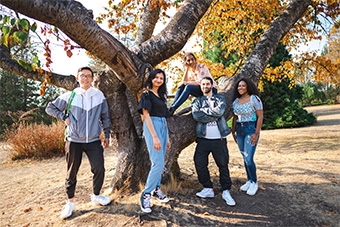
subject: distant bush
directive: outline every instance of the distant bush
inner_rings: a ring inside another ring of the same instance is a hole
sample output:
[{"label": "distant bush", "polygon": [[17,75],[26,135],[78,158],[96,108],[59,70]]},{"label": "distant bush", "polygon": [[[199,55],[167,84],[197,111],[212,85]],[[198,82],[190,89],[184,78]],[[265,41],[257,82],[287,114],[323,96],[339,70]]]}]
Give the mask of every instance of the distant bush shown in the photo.
[{"label": "distant bush", "polygon": [[288,78],[285,78],[280,81],[276,81],[272,82],[268,80],[263,79],[263,91],[261,94],[261,98],[264,104],[264,118],[263,122],[262,129],[268,129],[285,128],[300,127],[312,124],[316,122],[316,118],[312,113],[308,113],[300,104],[298,104],[296,100],[300,100],[302,96],[302,88],[298,86],[291,88],[289,86],[290,83]]},{"label": "distant bush", "polygon": [[335,100],[329,99],[326,101],[327,106],[328,105],[334,105],[335,104]]},{"label": "distant bush", "polygon": [[311,103],[311,106],[316,106],[324,104],[320,101],[318,100],[313,100]]},{"label": "distant bush", "polygon": [[61,122],[53,123],[49,125],[33,123],[33,124],[20,123],[16,130],[6,132],[6,139],[8,143],[12,148],[12,160],[31,158],[35,159],[48,158],[59,156],[62,156],[64,153],[64,135],[65,125]]}]

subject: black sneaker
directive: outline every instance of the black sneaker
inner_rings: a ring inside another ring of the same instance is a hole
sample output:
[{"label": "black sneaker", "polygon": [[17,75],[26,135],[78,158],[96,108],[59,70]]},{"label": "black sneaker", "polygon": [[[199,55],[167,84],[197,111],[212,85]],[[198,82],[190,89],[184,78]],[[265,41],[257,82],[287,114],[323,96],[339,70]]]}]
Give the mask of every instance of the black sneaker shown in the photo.
[{"label": "black sneaker", "polygon": [[141,210],[146,213],[150,213],[152,211],[150,207],[150,203],[151,195],[150,193],[143,193],[140,199],[141,205]]},{"label": "black sneaker", "polygon": [[166,197],[161,191],[160,187],[158,186],[157,185],[156,189],[151,192],[152,196],[157,198],[160,202],[167,203],[169,200],[170,199]]}]

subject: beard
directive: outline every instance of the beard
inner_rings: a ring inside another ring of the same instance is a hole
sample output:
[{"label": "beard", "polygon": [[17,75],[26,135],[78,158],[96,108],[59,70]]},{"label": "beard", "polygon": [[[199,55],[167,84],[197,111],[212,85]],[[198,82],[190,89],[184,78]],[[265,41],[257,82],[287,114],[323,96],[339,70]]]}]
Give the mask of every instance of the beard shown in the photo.
[{"label": "beard", "polygon": [[212,87],[204,89],[203,93],[205,94],[209,94],[212,89]]}]

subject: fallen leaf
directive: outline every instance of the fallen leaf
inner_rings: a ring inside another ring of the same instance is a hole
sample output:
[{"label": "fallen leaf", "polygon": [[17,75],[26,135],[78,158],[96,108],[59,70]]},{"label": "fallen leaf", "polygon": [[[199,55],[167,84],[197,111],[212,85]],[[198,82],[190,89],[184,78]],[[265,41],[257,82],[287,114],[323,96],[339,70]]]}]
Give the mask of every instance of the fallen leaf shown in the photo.
[{"label": "fallen leaf", "polygon": [[32,208],[28,208],[23,210],[25,211],[23,212],[28,212],[32,210]]},{"label": "fallen leaf", "polygon": [[207,216],[211,215],[207,212],[206,211],[203,215]]}]

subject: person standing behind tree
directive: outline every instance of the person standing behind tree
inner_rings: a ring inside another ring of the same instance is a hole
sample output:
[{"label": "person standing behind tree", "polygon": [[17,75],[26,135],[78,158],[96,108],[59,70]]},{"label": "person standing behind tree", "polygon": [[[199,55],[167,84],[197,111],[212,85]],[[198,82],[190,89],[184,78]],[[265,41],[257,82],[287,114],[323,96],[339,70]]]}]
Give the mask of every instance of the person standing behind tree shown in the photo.
[{"label": "person standing behind tree", "polygon": [[[48,114],[64,121],[67,126],[65,149],[67,165],[67,175],[65,183],[68,200],[61,214],[60,218],[66,218],[70,217],[75,209],[75,203],[74,198],[77,179],[77,175],[82,159],[83,151],[87,154],[91,167],[91,171],[93,174],[93,192],[91,199],[94,205],[107,205],[111,202],[111,198],[100,195],[100,191],[102,187],[105,175],[103,149],[109,147],[110,127],[110,118],[108,105],[103,93],[99,90],[92,87],[91,84],[94,80],[93,75],[93,71],[88,67],[83,67],[78,70],[76,78],[80,85],[80,87],[73,90],[73,92],[68,92],[62,95],[52,102],[48,103],[46,110]],[[99,136],[104,129],[105,138],[102,145]],[[68,109],[69,101],[71,104],[68,114],[63,113]]]},{"label": "person standing behind tree", "polygon": [[203,95],[200,86],[200,82],[203,77],[210,77],[213,81],[213,86],[212,90],[214,94],[217,94],[217,85],[210,73],[210,72],[205,64],[197,64],[196,58],[194,54],[188,51],[183,58],[184,62],[184,66],[186,67],[186,71],[181,82],[178,84],[178,88],[176,92],[174,100],[169,110],[171,116],[173,115],[177,108],[179,108],[188,98],[190,94],[195,97],[199,97]]},{"label": "person standing behind tree", "polygon": [[169,117],[169,113],[166,104],[167,93],[166,84],[166,77],[164,72],[160,69],[155,69],[150,74],[145,84],[146,90],[142,93],[138,108],[138,112],[143,115],[143,126],[144,136],[148,150],[151,163],[151,168],[148,175],[145,187],[140,198],[141,206],[141,210],[146,213],[150,213],[152,211],[150,205],[151,196],[155,197],[160,201],[165,203],[169,201],[167,197],[163,195],[160,188],[161,178],[164,167],[165,155],[167,150],[169,150],[171,146],[169,138],[167,125],[166,121],[166,117]]},{"label": "person standing behind tree", "polygon": [[235,141],[237,143],[244,160],[244,163],[247,175],[247,182],[239,188],[242,191],[246,191],[248,195],[255,195],[258,189],[257,177],[256,172],[256,167],[253,159],[258,141],[263,119],[263,106],[259,97],[260,95],[255,83],[249,78],[243,78],[235,83],[234,88],[233,108],[234,116],[232,126],[232,134]]},{"label": "person standing behind tree", "polygon": [[232,206],[237,205],[231,196],[229,191],[230,191],[232,184],[228,169],[229,157],[226,136],[231,133],[224,117],[224,113],[226,108],[226,102],[223,96],[214,94],[212,91],[213,85],[213,80],[209,77],[203,77],[200,86],[204,95],[197,98],[192,102],[192,110],[193,118],[197,121],[196,128],[197,144],[194,157],[195,166],[199,181],[204,187],[202,191],[196,193],[197,196],[203,198],[210,198],[214,197],[213,185],[210,179],[210,176],[208,168],[208,157],[211,152],[219,169],[220,175],[220,182],[223,191],[222,198],[226,201],[227,205]]}]

